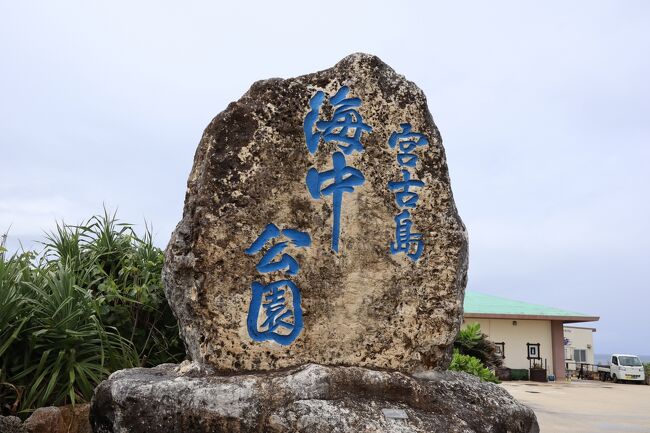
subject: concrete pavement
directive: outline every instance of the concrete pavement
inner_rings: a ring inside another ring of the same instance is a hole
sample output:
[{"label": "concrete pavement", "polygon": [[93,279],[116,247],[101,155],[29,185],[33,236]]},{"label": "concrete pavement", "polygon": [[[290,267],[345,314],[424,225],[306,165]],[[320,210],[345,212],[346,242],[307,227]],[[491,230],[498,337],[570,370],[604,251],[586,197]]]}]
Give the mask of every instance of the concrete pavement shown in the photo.
[{"label": "concrete pavement", "polygon": [[569,382],[541,383],[514,381],[501,384],[512,396],[535,410],[542,433],[650,433],[650,386],[633,384],[615,384],[610,382],[588,381],[575,381]]}]

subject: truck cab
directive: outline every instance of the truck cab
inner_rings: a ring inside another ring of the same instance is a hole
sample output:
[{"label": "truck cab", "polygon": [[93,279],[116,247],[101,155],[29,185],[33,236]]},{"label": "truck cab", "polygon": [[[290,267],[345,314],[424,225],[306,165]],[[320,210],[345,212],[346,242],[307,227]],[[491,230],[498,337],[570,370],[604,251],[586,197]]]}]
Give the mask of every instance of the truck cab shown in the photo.
[{"label": "truck cab", "polygon": [[612,381],[616,382],[621,380],[628,381],[638,381],[643,382],[645,379],[644,367],[638,356],[626,354],[612,354],[610,362],[610,374]]}]

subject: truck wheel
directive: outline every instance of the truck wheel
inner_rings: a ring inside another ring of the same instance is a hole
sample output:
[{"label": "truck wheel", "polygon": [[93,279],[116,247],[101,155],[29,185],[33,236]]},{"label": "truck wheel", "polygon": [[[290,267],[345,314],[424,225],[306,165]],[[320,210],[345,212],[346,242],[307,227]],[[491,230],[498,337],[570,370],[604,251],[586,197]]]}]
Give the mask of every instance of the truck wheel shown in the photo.
[{"label": "truck wheel", "polygon": [[612,377],[612,382],[614,383],[618,383],[618,380],[616,374],[613,374]]}]

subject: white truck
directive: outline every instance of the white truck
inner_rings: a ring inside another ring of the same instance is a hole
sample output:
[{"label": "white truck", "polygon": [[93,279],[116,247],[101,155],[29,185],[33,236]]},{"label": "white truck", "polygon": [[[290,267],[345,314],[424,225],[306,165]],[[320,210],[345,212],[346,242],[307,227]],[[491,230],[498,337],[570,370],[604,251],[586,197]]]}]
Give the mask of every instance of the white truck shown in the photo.
[{"label": "white truck", "polygon": [[598,366],[599,378],[604,381],[610,379],[614,382],[625,381],[633,381],[643,383],[645,379],[644,367],[638,356],[626,354],[611,354],[609,366]]}]

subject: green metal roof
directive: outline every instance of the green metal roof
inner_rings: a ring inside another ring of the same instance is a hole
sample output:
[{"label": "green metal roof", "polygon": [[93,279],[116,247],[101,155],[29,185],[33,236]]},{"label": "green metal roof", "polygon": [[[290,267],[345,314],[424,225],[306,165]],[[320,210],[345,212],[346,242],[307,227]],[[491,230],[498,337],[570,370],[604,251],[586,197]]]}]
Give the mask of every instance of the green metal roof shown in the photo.
[{"label": "green metal roof", "polygon": [[598,321],[598,317],[572,311],[514,300],[466,290],[464,304],[465,315],[477,317],[484,316],[501,316],[510,317],[521,316],[523,319],[526,316],[533,316],[536,318],[545,318],[557,320],[564,320],[568,322],[585,321]]}]

